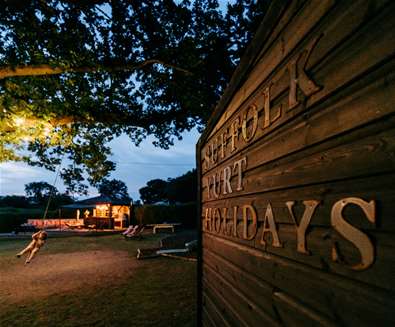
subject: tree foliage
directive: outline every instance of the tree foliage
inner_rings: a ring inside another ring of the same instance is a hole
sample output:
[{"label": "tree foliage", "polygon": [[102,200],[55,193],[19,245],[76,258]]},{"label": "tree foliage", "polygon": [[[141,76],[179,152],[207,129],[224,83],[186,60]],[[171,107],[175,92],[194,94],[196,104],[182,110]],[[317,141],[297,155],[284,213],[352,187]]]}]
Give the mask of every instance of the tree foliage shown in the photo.
[{"label": "tree foliage", "polygon": [[60,206],[70,204],[74,202],[74,200],[69,194],[65,193],[61,193],[59,194],[55,194],[57,195],[51,197],[51,200],[49,204],[49,209],[58,209]]},{"label": "tree foliage", "polygon": [[22,208],[26,208],[30,206],[28,199],[24,196],[13,195],[9,195],[0,198],[0,207],[7,207]]},{"label": "tree foliage", "polygon": [[144,204],[152,204],[157,202],[166,201],[166,188],[167,184],[165,180],[159,179],[155,179],[147,182],[147,186],[144,187],[139,190],[141,200],[142,200]]},{"label": "tree foliage", "polygon": [[108,179],[104,179],[100,184],[98,187],[98,190],[101,195],[110,197],[110,198],[122,200],[130,201],[130,196],[129,196],[126,184],[122,181],[114,179],[110,180]]},{"label": "tree foliage", "polygon": [[197,177],[196,170],[192,170],[176,178],[168,179],[167,183],[166,192],[166,196],[169,202],[170,203],[174,203],[181,202],[179,203],[195,202],[197,199]]},{"label": "tree foliage", "polygon": [[39,204],[44,204],[50,196],[55,196],[59,194],[57,188],[46,182],[42,181],[40,182],[32,182],[25,185],[25,190],[26,196],[30,198]]},{"label": "tree foliage", "polygon": [[160,179],[155,179],[147,182],[147,185],[139,190],[141,200],[146,204],[152,204],[158,202],[166,202],[170,204],[180,203],[195,202],[197,198],[197,179],[196,170],[192,170],[176,178],[169,178],[165,181]]},{"label": "tree foliage", "polygon": [[64,156],[72,163],[61,170],[61,175],[71,191],[84,192],[83,184],[87,175],[89,184],[97,185],[116,165],[107,158],[112,153],[107,143],[124,132],[136,145],[149,134],[155,136],[155,145],[167,148],[173,144],[174,138],[181,138],[181,133],[195,127],[202,128],[227,84],[237,63],[266,9],[268,1],[238,0],[221,11],[217,0],[174,1],[128,0],[102,0],[80,1],[58,0],[45,1],[35,0],[25,1],[3,0],[0,15],[0,150],[0,160],[20,160],[54,170]]},{"label": "tree foliage", "polygon": [[67,204],[74,202],[72,198],[69,194],[65,193],[60,193],[55,186],[43,181],[39,182],[32,182],[25,185],[26,201],[31,200],[38,206],[46,206],[48,203],[50,209],[55,209],[62,205]]}]

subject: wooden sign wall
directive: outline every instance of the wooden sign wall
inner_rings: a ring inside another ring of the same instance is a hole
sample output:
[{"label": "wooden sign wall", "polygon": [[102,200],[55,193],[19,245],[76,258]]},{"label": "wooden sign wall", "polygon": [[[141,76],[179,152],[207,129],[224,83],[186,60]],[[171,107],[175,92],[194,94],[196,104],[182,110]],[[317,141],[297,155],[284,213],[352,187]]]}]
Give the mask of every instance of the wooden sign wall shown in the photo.
[{"label": "wooden sign wall", "polygon": [[283,325],[290,326],[331,325],[348,326],[395,325],[395,54],[395,1],[357,0],[353,1],[313,0],[309,1],[274,1],[197,146],[198,168],[200,183],[200,218],[202,251],[200,261],[200,320],[204,326],[240,326]]}]

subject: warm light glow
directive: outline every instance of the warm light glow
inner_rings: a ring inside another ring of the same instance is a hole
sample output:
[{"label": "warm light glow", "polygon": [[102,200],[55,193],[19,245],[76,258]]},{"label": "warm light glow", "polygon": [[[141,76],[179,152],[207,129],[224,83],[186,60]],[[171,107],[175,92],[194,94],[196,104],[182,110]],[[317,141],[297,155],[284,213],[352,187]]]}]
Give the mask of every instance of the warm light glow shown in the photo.
[{"label": "warm light glow", "polygon": [[17,117],[15,118],[14,119],[15,125],[19,127],[20,126],[24,125],[25,121],[26,120],[22,117]]},{"label": "warm light glow", "polygon": [[96,208],[98,210],[107,210],[108,208],[108,204],[103,204],[105,205],[97,205]]},{"label": "warm light glow", "polygon": [[46,126],[43,131],[44,136],[48,136],[50,134],[51,130],[51,128],[47,126]]}]

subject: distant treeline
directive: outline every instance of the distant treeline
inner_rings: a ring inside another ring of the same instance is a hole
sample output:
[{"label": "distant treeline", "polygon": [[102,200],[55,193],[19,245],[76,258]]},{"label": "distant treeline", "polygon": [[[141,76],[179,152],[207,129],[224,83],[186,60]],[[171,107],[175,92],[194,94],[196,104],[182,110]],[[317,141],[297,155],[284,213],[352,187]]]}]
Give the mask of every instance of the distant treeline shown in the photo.
[{"label": "distant treeline", "polygon": [[167,181],[160,179],[154,179],[147,182],[146,186],[139,190],[140,197],[144,204],[151,204],[159,202],[165,202],[170,204],[181,203],[195,202],[197,198],[197,177],[196,170],[195,169],[175,178],[168,178]]},{"label": "distant treeline", "polygon": [[172,223],[181,223],[184,228],[197,228],[196,206],[196,202],[191,202],[175,205],[145,205],[137,207],[135,212],[135,216],[137,223],[142,224],[148,224],[165,223],[163,222]]},{"label": "distant treeline", "polygon": [[[39,201],[32,197],[21,196],[17,195],[8,195],[6,196],[0,197],[0,207],[28,208],[38,208],[44,206],[48,203],[48,196],[44,197]],[[56,209],[62,205],[67,204],[73,203],[73,199],[66,194],[56,194],[51,197],[50,205],[49,207],[51,210]]]},{"label": "distant treeline", "polygon": [[[45,208],[35,208],[31,207],[27,208],[5,207],[0,207],[0,233],[9,232],[16,230],[20,225],[27,222],[27,218],[28,219],[36,218],[34,219],[42,218],[44,214]],[[51,210],[47,212],[47,217],[56,218],[58,214],[57,210]]]},{"label": "distant treeline", "polygon": [[16,230],[21,224],[26,223],[28,219],[32,219],[43,218],[46,206],[49,204],[49,210],[46,216],[51,218],[58,217],[58,209],[61,205],[73,203],[73,199],[69,195],[60,193],[50,185],[44,182],[36,182],[25,185],[26,196],[16,195],[9,195],[0,197],[0,232],[10,232]]}]

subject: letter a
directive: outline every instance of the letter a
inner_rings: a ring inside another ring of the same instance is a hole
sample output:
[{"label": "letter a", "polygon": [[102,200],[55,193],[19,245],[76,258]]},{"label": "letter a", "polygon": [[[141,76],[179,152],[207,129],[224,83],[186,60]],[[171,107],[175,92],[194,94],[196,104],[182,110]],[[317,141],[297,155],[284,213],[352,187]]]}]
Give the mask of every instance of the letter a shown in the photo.
[{"label": "letter a", "polygon": [[296,219],[294,215],[293,209],[294,201],[290,201],[286,202],[286,205],[294,222],[296,227],[297,237],[297,251],[306,254],[310,254],[306,247],[306,231],[309,224],[311,220],[313,214],[316,208],[320,201],[312,200],[307,201],[303,201],[305,208],[304,212],[299,225],[298,224]]},{"label": "letter a", "polygon": [[281,243],[280,242],[276,228],[276,225],[274,219],[273,211],[270,203],[269,201],[266,211],[264,219],[263,229],[262,236],[260,242],[262,244],[266,246],[265,235],[266,232],[270,232],[272,236],[272,246],[275,247],[282,247]]}]

